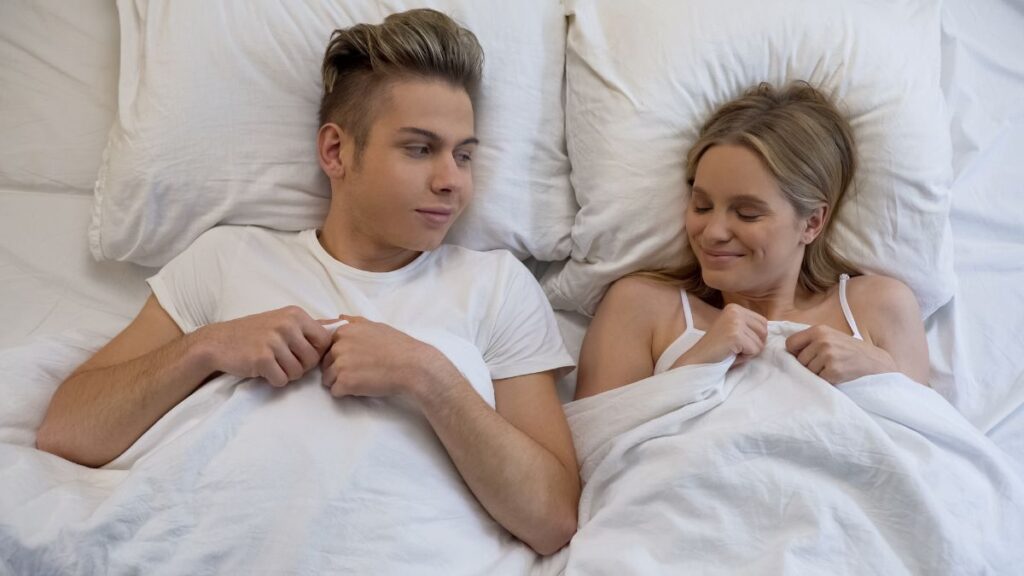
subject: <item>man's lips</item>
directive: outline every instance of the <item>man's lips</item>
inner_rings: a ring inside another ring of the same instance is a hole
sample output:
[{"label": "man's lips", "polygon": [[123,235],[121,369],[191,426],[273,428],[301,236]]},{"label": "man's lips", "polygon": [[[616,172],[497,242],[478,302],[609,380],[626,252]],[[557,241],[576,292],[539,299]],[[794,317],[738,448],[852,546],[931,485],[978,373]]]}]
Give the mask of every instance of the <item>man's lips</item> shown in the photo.
[{"label": "man's lips", "polygon": [[425,208],[423,209],[417,209],[416,212],[429,222],[435,224],[442,224],[447,223],[452,218],[453,210],[446,208]]}]

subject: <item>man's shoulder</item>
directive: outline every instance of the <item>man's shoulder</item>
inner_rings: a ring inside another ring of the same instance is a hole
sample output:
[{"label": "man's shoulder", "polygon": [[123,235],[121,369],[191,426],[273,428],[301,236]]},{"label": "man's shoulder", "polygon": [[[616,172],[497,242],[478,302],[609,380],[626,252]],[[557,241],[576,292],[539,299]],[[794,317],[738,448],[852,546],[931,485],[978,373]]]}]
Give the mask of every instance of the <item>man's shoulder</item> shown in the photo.
[{"label": "man's shoulder", "polygon": [[245,245],[251,245],[264,246],[278,244],[289,244],[301,241],[300,237],[304,232],[292,232],[280,231],[254,226],[230,225],[219,225],[209,229],[199,236],[188,249],[193,250],[215,250],[219,251],[228,248],[235,248]]},{"label": "man's shoulder", "polygon": [[494,272],[501,271],[518,273],[520,270],[528,272],[524,264],[517,259],[512,253],[505,249],[498,249],[486,251],[482,251],[451,244],[443,244],[435,250],[438,262],[443,266],[464,267],[482,272],[487,271]]},{"label": "man's shoulder", "polygon": [[528,267],[507,250],[501,249],[482,251],[451,245],[444,245],[438,249],[434,263],[436,273],[452,282],[462,285],[476,294],[485,293],[502,298],[513,292],[523,298],[530,294],[540,294],[542,290],[536,278]]}]

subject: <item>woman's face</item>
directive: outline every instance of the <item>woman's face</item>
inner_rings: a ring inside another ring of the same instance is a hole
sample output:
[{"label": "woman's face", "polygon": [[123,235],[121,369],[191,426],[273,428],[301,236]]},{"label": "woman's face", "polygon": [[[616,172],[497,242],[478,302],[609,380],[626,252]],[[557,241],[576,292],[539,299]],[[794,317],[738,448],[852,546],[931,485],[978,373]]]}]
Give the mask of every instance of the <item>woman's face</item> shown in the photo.
[{"label": "woman's face", "polygon": [[745,146],[725,144],[711,146],[703,155],[698,164],[685,217],[685,226],[690,244],[701,266],[704,283],[725,293],[762,294],[795,285],[806,245],[821,229],[815,229],[816,216],[802,219],[781,191],[777,182],[760,156]]}]

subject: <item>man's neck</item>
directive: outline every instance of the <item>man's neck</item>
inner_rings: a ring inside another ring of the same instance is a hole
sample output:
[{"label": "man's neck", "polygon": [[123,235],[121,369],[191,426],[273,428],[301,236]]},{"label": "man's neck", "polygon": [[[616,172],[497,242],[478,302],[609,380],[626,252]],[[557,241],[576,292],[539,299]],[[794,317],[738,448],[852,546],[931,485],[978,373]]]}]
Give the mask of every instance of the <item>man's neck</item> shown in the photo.
[{"label": "man's neck", "polygon": [[318,241],[327,253],[336,260],[357,269],[369,272],[390,272],[402,268],[417,258],[422,253],[396,247],[383,247],[370,239],[339,226],[332,226],[329,219],[317,234]]}]

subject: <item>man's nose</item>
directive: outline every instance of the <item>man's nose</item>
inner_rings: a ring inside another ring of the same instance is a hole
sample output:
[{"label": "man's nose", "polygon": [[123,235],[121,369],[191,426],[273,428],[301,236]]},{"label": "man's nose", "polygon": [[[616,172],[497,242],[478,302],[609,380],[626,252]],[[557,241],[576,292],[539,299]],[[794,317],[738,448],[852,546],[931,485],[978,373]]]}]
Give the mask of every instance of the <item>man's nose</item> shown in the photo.
[{"label": "man's nose", "polygon": [[434,164],[432,190],[436,193],[450,193],[459,189],[461,180],[463,176],[453,156],[446,154],[438,156]]}]

